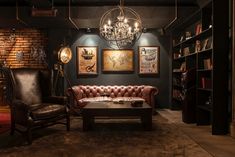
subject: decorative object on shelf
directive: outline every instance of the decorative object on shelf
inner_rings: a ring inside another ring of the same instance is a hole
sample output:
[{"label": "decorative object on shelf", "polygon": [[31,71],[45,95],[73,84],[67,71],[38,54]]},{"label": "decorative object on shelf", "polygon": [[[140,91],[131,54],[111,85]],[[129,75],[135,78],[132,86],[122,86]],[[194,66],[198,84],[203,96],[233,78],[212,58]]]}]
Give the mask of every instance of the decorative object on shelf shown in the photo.
[{"label": "decorative object on shelf", "polygon": [[158,46],[139,46],[139,74],[159,74],[159,73],[160,67],[159,69],[160,61],[160,47]]},{"label": "decorative object on shelf", "polygon": [[120,6],[114,8],[109,10],[103,14],[100,20],[100,35],[109,43],[112,48],[125,48],[129,46],[134,44],[135,42],[140,36],[142,32],[142,24],[140,16],[132,9],[128,7],[124,7],[123,2],[124,4],[124,0],[120,0]]},{"label": "decorative object on shelf", "polygon": [[191,38],[191,32],[187,31],[186,33],[185,31],[185,39],[187,40]]},{"label": "decorative object on shelf", "polygon": [[180,67],[180,71],[182,72],[186,71],[186,62],[183,62]]},{"label": "decorative object on shelf", "polygon": [[98,73],[98,67],[97,69],[98,63],[98,47],[96,46],[78,46],[77,49],[77,74],[80,75],[97,75]]},{"label": "decorative object on shelf", "polygon": [[186,56],[190,54],[190,50],[189,47],[185,47],[183,50],[183,55]]},{"label": "decorative object on shelf", "polygon": [[200,40],[196,40],[195,48],[195,52],[197,52],[201,51],[201,41]]},{"label": "decorative object on shelf", "polygon": [[130,72],[134,71],[134,53],[132,49],[113,50],[108,49],[104,49],[102,55],[102,71],[107,72]]},{"label": "decorative object on shelf", "polygon": [[181,36],[180,38],[180,42],[183,42],[184,38],[184,36]]}]

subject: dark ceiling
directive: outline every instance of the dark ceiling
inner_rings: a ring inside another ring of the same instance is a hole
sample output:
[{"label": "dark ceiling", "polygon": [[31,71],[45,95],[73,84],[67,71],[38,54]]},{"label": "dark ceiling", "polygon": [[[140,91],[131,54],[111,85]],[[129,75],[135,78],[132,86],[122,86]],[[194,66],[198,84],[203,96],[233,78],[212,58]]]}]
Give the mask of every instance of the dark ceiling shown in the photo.
[{"label": "dark ceiling", "polygon": [[[45,7],[50,6],[53,4],[55,6],[64,6],[68,5],[69,0],[18,0],[18,4],[21,6],[32,6],[32,5],[40,7]],[[124,3],[124,5],[133,6],[171,6],[175,5],[175,2],[176,0],[125,0]],[[120,1],[118,0],[70,0],[72,6],[104,6],[115,5],[119,5]],[[197,6],[197,0],[177,0],[178,1],[178,5],[181,6]],[[15,5],[17,0],[0,0],[0,6],[13,6]]]},{"label": "dark ceiling", "polygon": [[[104,13],[115,6],[119,5],[120,1],[118,0],[0,0],[0,27],[24,27],[26,22],[28,27],[51,28],[73,28],[77,27],[82,28],[98,28],[100,19]],[[138,12],[141,17],[144,27],[149,28],[161,28],[169,24],[175,17],[175,4],[176,0],[124,0],[124,6],[131,6],[131,8]],[[209,0],[177,0],[178,8],[178,13],[179,19],[190,14],[200,7],[201,4]],[[35,17],[31,16],[31,11],[33,7],[40,9],[49,8],[50,10],[53,5],[57,11],[57,15],[49,17]],[[71,19],[74,21],[69,20],[68,7],[68,2],[71,2]],[[16,3],[17,3],[19,7],[16,7]],[[75,23],[76,25],[72,24]]]}]

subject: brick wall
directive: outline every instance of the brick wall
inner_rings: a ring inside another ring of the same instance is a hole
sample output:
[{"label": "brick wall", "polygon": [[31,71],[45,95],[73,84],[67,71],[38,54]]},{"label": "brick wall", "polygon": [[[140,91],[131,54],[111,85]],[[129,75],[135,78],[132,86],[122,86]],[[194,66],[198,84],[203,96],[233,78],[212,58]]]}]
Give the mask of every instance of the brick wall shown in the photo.
[{"label": "brick wall", "polygon": [[[45,31],[34,29],[18,29],[14,30],[10,29],[0,29],[0,64],[4,66],[6,66],[10,68],[21,68],[25,67],[34,68],[45,68],[47,65],[44,59],[45,59],[46,45],[48,38],[47,40],[47,35]],[[0,106],[2,106],[7,105],[4,96],[5,85],[5,81],[4,77],[0,72]]]},{"label": "brick wall", "polygon": [[42,68],[46,67],[46,65],[44,61],[39,57],[39,55],[42,51],[46,52],[45,51],[47,40],[47,35],[44,31],[35,29],[18,29],[14,30],[8,29],[0,29],[0,63],[11,68],[19,68],[23,67],[38,68]]}]

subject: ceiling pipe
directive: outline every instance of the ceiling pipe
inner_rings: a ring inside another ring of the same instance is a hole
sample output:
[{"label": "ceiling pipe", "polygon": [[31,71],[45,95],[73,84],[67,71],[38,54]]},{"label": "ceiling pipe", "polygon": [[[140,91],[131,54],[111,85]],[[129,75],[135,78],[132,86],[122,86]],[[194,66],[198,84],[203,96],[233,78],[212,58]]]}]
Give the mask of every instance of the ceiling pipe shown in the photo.
[{"label": "ceiling pipe", "polygon": [[75,22],[72,20],[71,15],[71,10],[70,5],[71,7],[70,2],[70,0],[68,0],[69,2],[69,20],[77,29],[78,31],[79,29]]},{"label": "ceiling pipe", "polygon": [[178,18],[178,5],[177,0],[175,0],[175,18],[168,24],[163,28],[163,32],[164,31],[170,27]]},{"label": "ceiling pipe", "polygon": [[19,13],[18,0],[16,0],[16,20],[25,25],[28,26],[28,24],[19,18]]}]

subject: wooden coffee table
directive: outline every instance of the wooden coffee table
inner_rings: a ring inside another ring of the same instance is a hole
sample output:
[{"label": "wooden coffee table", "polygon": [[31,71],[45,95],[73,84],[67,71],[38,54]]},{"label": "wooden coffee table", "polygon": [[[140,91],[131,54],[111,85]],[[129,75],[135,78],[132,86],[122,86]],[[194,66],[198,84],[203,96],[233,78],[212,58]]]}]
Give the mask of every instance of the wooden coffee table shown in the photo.
[{"label": "wooden coffee table", "polygon": [[125,102],[122,104],[118,104],[111,102],[90,102],[83,108],[82,112],[83,124],[83,130],[86,131],[91,130],[95,121],[95,117],[102,117],[107,116],[111,118],[113,116],[122,118],[123,117],[138,117],[140,118],[144,129],[147,130],[151,130],[152,128],[152,108],[146,103],[142,103],[144,104],[140,107],[132,107],[131,103],[129,102]]}]

